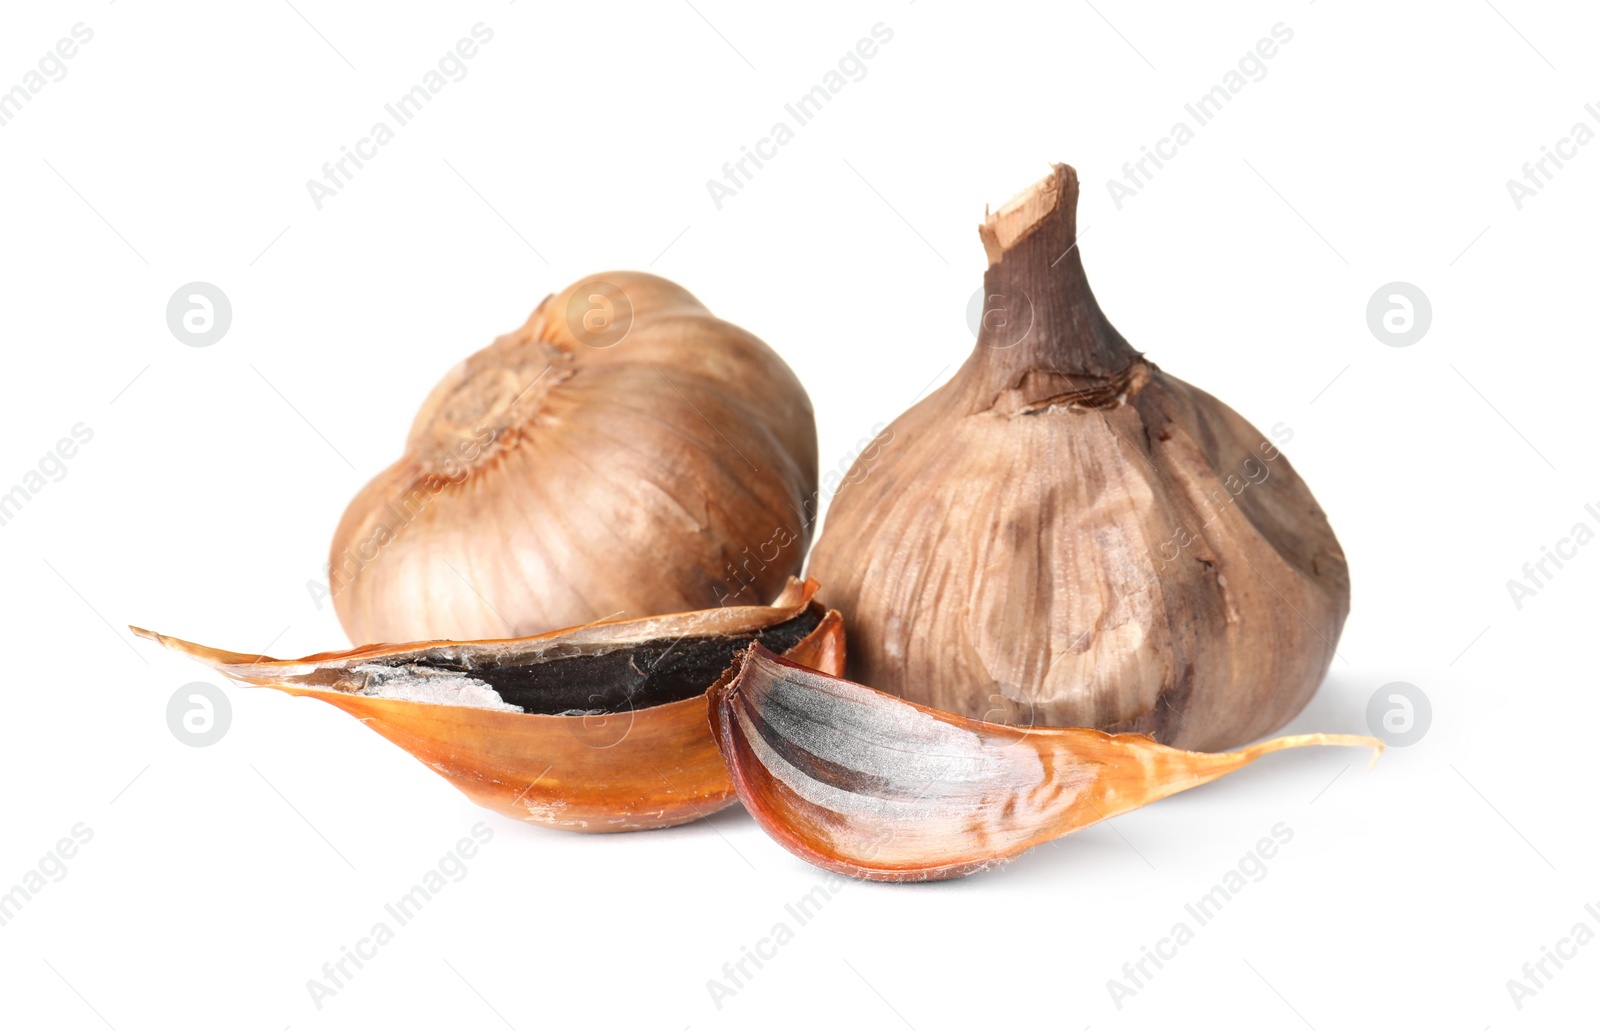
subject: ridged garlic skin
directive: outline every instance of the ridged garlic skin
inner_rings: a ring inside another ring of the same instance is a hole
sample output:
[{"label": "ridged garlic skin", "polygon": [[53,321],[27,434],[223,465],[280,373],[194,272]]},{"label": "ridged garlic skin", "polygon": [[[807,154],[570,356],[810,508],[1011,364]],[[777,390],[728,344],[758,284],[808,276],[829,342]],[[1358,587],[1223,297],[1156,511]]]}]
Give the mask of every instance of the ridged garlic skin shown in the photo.
[{"label": "ridged garlic skin", "polygon": [[1213,750],[1238,746],[1281,727],[1303,708],[1325,675],[1350,606],[1346,560],[1321,509],[1273,440],[1214,397],[1162,372],[1127,345],[1100,312],[1081,269],[1072,218],[1078,184],[1071,169],[1059,165],[1052,177],[990,218],[984,234],[991,258],[985,293],[1017,312],[1026,307],[1028,336],[1019,342],[986,323],[974,354],[952,380],[893,422],[876,454],[858,463],[833,501],[807,572],[822,583],[825,602],[845,613],[851,679],[951,712],[998,722],[1142,732],[1181,749]]},{"label": "ridged garlic skin", "polygon": [[402,458],[371,481],[350,504],[335,534],[330,561],[330,589],[341,622],[353,642],[516,637],[600,620],[768,602],[799,567],[810,538],[817,474],[815,418],[805,390],[780,357],[755,336],[715,317],[689,292],[659,276],[613,271],[586,278],[540,304],[525,324],[452,369],[421,406]]}]

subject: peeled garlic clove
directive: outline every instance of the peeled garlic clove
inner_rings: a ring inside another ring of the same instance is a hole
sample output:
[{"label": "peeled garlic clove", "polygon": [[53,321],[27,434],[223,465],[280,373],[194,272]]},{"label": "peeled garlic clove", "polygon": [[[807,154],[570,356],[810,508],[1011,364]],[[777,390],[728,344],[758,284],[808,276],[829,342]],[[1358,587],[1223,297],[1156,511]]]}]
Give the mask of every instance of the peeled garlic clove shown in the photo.
[{"label": "peeled garlic clove", "polygon": [[706,691],[737,652],[755,640],[785,650],[790,657],[842,673],[844,649],[840,617],[813,602],[816,583],[793,581],[772,606],[735,607],[586,626],[522,639],[378,645],[284,661],[219,650],[134,628],[134,632],[210,666],[235,681],[326,701],[351,714],[434,769],[478,804],[513,818],[564,829],[595,832],[647,829],[689,822],[733,803],[733,787],[709,731]]},{"label": "peeled garlic clove", "polygon": [[1076,174],[1059,164],[1053,174],[991,215],[980,231],[990,262],[984,281],[985,317],[974,352],[952,380],[898,418],[852,470],[832,502],[808,571],[825,584],[824,601],[845,613],[853,678],[936,708],[1004,722],[1149,733],[1167,745],[1210,750],[1235,746],[1279,729],[1304,707],[1327,671],[1350,605],[1346,560],[1320,507],[1271,439],[1215,398],[1162,371],[1129,346],[1101,312],[1085,277],[1075,232]]},{"label": "peeled garlic clove", "polygon": [[1236,752],[1210,754],[1172,749],[1141,735],[1112,735],[1084,728],[1020,728],[974,720],[928,708],[787,661],[755,644],[711,691],[712,728],[742,803],[770,835],[791,852],[820,867],[874,881],[923,881],[963,876],[1005,863],[1035,846],[1239,769],[1268,752],[1311,744],[1383,748],[1379,739],[1349,735],[1309,734],[1272,739]]},{"label": "peeled garlic clove", "polygon": [[816,431],[810,400],[789,367],[757,337],[715,317],[690,293],[665,279],[639,272],[610,272],[586,278],[541,303],[524,325],[455,367],[428,397],[414,421],[403,457],[368,484],[349,505],[333,540],[328,581],[336,610],[352,642],[518,637],[599,620],[763,602],[799,567],[810,540],[817,485]]}]

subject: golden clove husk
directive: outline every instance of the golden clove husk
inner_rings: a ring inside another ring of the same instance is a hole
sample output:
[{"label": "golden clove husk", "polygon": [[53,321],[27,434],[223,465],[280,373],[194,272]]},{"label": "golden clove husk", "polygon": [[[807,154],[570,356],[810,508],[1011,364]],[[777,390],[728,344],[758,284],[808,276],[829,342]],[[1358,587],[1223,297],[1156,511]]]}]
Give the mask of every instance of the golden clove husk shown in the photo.
[{"label": "golden clove husk", "polygon": [[238,683],[319,699],[346,711],[423,762],[477,803],[512,818],[578,832],[609,832],[667,827],[700,818],[733,803],[734,791],[709,729],[706,691],[742,647],[759,640],[780,648],[793,660],[840,673],[845,661],[841,619],[812,600],[818,585],[793,579],[771,606],[743,606],[597,624],[519,639],[377,645],[283,661],[216,649],[132,627],[134,633],[202,662]]},{"label": "golden clove husk", "polygon": [[520,329],[500,337],[450,371],[428,396],[414,420],[403,456],[364,487],[347,508],[332,542],[328,582],[337,613],[352,642],[515,637],[607,619],[762,603],[800,569],[812,526],[803,514],[817,489],[817,445],[813,410],[803,386],[779,356],[753,334],[715,317],[686,289],[652,274],[620,271],[591,276],[544,300]]},{"label": "golden clove husk", "polygon": [[1281,728],[1304,707],[1328,670],[1351,600],[1346,560],[1323,512],[1274,441],[1220,401],[1161,370],[1129,345],[1101,312],[1085,278],[1075,229],[1078,180],[1071,167],[1056,165],[1051,175],[989,216],[979,231],[990,262],[984,280],[985,316],[975,349],[954,378],[894,421],[880,446],[857,461],[832,503],[807,571],[825,584],[824,601],[845,615],[852,677],[903,697],[964,715],[1020,725],[1073,726],[1146,733],[1177,747],[1212,750],[1236,746]]},{"label": "golden clove husk", "polygon": [[1379,739],[1349,735],[1307,734],[1269,740],[1235,752],[1205,753],[1175,750],[1142,735],[1112,734],[1085,728],[1022,728],[976,720],[922,706],[788,661],[756,644],[710,690],[712,729],[743,805],[772,837],[792,853],[829,870],[875,881],[926,881],[969,875],[1007,862],[1037,845],[1235,771],[1269,752],[1309,745],[1361,746],[1383,751]]}]

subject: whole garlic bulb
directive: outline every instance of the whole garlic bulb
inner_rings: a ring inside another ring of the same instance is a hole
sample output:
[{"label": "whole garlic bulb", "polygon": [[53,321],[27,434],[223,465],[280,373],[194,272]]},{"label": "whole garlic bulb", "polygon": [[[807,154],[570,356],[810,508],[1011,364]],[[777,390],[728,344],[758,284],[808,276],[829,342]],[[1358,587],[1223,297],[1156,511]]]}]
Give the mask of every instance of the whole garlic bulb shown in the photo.
[{"label": "whole garlic bulb", "polygon": [[690,293],[665,279],[636,271],[593,275],[544,300],[519,330],[506,334],[450,371],[424,402],[413,424],[403,457],[371,481],[351,502],[337,530],[330,560],[330,588],[340,620],[353,642],[516,637],[600,620],[767,602],[800,567],[809,540],[817,480],[816,432],[812,408],[802,385],[776,353],[750,333],[716,318]]},{"label": "whole garlic bulb", "polygon": [[980,231],[990,262],[984,281],[986,317],[973,353],[953,379],[901,416],[882,437],[888,442],[858,462],[833,501],[809,567],[827,602],[845,615],[851,679],[948,711],[1001,722],[1145,732],[1176,748],[1212,750],[1234,747],[1281,727],[1305,705],[1328,669],[1350,604],[1347,562],[1321,509],[1274,443],[1222,402],[1158,369],[1130,347],[1102,314],[1088,286],[1075,242],[1076,173],[1058,164],[1052,175],[992,214]]}]

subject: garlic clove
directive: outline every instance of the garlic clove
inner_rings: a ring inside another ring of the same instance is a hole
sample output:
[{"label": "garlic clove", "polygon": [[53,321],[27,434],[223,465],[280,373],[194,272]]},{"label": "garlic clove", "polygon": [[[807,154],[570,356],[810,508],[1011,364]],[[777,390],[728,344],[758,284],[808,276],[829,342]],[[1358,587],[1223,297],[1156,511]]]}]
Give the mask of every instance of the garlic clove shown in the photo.
[{"label": "garlic clove", "polygon": [[842,620],[813,601],[818,585],[793,579],[772,606],[743,606],[596,624],[521,639],[376,645],[285,661],[215,649],[133,627],[134,633],[204,663],[236,682],[318,699],[340,708],[415,756],[477,803],[509,817],[567,830],[605,832],[667,827],[697,819],[733,803],[733,788],[708,727],[706,691],[736,653],[753,641],[765,641],[796,660],[843,672]]},{"label": "garlic clove", "polygon": [[1381,754],[1382,741],[1353,735],[1309,734],[1272,739],[1232,753],[1198,753],[1168,748],[1143,735],[1111,734],[1084,728],[1021,728],[975,720],[929,708],[787,661],[756,643],[710,691],[712,728],[742,803],[768,833],[789,851],[820,867],[872,881],[924,881],[969,875],[1006,862],[1040,844],[1239,769],[1271,751],[1310,745],[1369,746]]},{"label": "garlic clove", "polygon": [[1277,444],[1216,398],[1163,371],[1128,344],[1097,305],[1083,267],[1074,218],[1079,184],[1073,169],[1058,164],[1050,176],[990,215],[979,231],[990,262],[984,278],[985,317],[977,345],[954,377],[900,416],[856,463],[833,499],[807,571],[826,585],[821,598],[846,616],[852,678],[938,709],[1021,725],[1076,726],[1148,734],[1175,747],[1214,750],[1237,746],[1279,729],[1303,708],[1325,676],[1351,604],[1346,559],[1322,509]]}]

